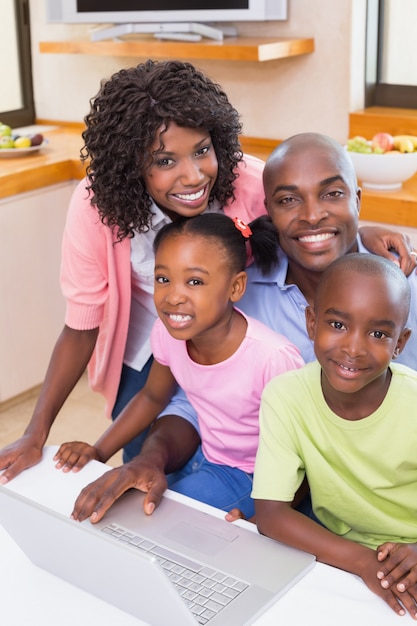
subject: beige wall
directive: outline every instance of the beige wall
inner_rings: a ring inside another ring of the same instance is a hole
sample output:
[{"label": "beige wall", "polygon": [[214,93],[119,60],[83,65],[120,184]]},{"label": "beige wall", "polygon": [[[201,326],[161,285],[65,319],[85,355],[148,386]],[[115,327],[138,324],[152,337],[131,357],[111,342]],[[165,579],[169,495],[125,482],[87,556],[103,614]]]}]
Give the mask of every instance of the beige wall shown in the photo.
[{"label": "beige wall", "polygon": [[[289,0],[289,20],[285,22],[239,24],[238,28],[241,35],[315,37],[316,49],[313,54],[281,60],[260,63],[250,62],[199,61],[195,63],[222,85],[234,106],[241,112],[244,135],[279,140],[295,133],[310,130],[327,133],[343,143],[348,136],[348,113],[363,106],[364,0]],[[131,66],[143,59],[71,55],[39,54],[38,43],[42,40],[74,39],[87,36],[88,26],[69,26],[46,24],[44,0],[30,0],[32,31],[33,69],[36,113],[38,118],[75,121],[81,121],[88,110],[88,101],[98,91],[100,80],[125,66]]]}]

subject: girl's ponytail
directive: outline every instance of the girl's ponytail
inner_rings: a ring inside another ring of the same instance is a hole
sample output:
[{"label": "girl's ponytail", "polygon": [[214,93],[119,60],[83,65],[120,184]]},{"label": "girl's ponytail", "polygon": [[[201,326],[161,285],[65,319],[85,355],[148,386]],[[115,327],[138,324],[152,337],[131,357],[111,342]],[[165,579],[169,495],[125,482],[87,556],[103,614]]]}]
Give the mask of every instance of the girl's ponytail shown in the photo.
[{"label": "girl's ponytail", "polygon": [[251,248],[254,261],[261,271],[262,275],[268,275],[278,263],[278,237],[276,229],[269,216],[263,215],[252,221],[249,226],[252,233],[249,238]]}]

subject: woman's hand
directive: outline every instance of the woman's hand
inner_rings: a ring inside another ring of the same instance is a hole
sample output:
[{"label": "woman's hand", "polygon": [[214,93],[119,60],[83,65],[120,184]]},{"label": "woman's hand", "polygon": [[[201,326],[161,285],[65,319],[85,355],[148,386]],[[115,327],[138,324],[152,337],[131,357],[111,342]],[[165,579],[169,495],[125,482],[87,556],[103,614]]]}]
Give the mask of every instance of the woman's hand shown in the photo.
[{"label": "woman's hand", "polygon": [[0,470],[5,470],[0,477],[0,483],[5,484],[14,478],[24,470],[40,462],[42,458],[42,444],[34,441],[34,438],[29,435],[23,435],[21,438],[0,450]]}]

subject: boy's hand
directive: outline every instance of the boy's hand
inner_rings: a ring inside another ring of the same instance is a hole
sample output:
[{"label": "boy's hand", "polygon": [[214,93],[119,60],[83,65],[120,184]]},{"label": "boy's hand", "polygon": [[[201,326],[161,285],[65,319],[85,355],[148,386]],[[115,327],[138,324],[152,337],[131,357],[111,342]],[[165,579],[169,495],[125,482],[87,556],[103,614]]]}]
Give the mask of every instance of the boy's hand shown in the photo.
[{"label": "boy's hand", "polygon": [[383,587],[380,580],[378,579],[378,575],[381,565],[378,561],[377,553],[371,550],[366,558],[362,558],[358,570],[353,572],[360,576],[368,587],[377,595],[386,602],[395,613],[400,616],[405,615],[407,611],[413,619],[417,619],[417,606],[416,601],[412,594],[407,590],[400,592],[395,585],[387,588]]},{"label": "boy's hand", "polygon": [[149,464],[142,458],[138,457],[123,466],[110,470],[98,479],[88,485],[82,490],[75,503],[72,515],[73,519],[81,521],[91,516],[91,523],[98,522],[115,501],[128,489],[133,488],[146,492],[143,507],[146,514],[150,515],[158,505],[167,487],[167,482],[164,472],[153,464]]},{"label": "boy's hand", "polygon": [[417,544],[412,544],[388,542],[379,547],[377,551],[377,559],[381,563],[377,573],[377,577],[380,581],[381,586],[386,589],[395,587],[398,592],[402,593],[407,591],[417,604]]},{"label": "boy's hand", "polygon": [[57,461],[56,466],[57,469],[61,469],[65,472],[73,471],[77,472],[83,468],[90,460],[100,460],[97,450],[95,447],[83,442],[69,442],[61,445],[54,457],[54,461]]}]

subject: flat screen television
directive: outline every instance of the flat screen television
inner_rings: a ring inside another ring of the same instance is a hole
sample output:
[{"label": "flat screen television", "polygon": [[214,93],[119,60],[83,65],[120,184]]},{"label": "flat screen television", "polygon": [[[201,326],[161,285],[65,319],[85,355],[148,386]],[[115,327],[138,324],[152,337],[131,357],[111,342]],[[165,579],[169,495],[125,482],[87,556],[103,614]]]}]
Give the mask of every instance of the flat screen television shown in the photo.
[{"label": "flat screen television", "polygon": [[93,40],[116,37],[131,33],[151,33],[160,38],[173,38],[198,41],[203,36],[222,39],[224,35],[234,35],[237,31],[231,26],[224,26],[224,24],[243,21],[255,21],[286,20],[288,15],[288,0],[46,0],[47,22],[74,23],[111,24],[115,26],[92,32],[91,36]]}]

